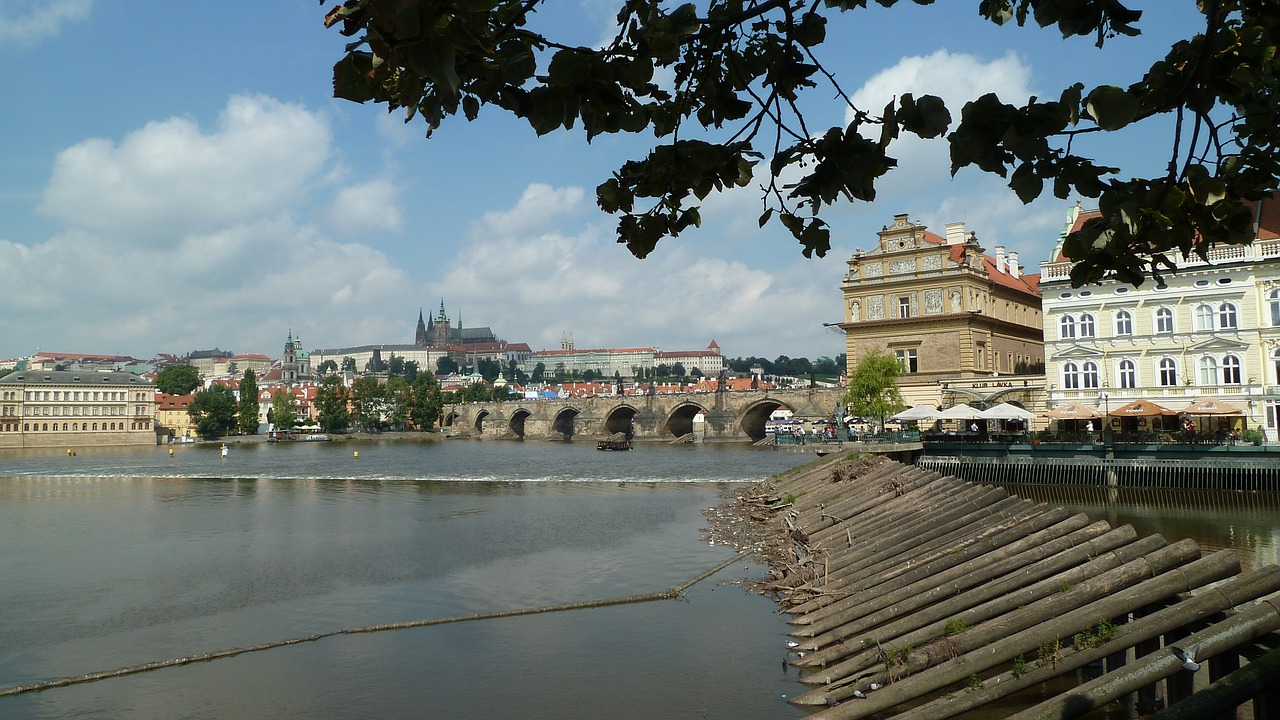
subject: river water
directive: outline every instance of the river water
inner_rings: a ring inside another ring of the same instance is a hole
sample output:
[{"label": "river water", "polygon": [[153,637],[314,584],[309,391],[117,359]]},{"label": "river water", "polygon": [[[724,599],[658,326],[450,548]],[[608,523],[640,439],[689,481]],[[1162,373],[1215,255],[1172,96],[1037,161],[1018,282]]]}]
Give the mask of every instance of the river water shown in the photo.
[{"label": "river water", "polygon": [[[456,443],[232,444],[226,459],[211,445],[83,450],[73,457],[53,450],[0,453],[0,687],[365,626],[651,593],[679,584],[734,555],[700,539],[704,509],[719,503],[735,483],[757,481],[808,460],[807,456],[741,447],[641,445],[631,452],[597,452],[590,443]],[[760,576],[764,570],[750,562],[734,564],[688,590],[681,599],[328,638],[257,653],[0,699],[1,718],[435,718],[798,718],[807,715],[784,700],[806,690],[784,666],[788,626],[771,601],[741,591],[732,581]],[[1173,540],[1193,536],[1208,550],[1232,546],[1249,566],[1274,561],[1280,498],[1229,493],[1130,493],[1023,486],[1016,492]]]},{"label": "river water", "polygon": [[[719,503],[733,483],[760,480],[807,460],[805,456],[743,448],[642,446],[630,452],[600,452],[587,443],[364,443],[232,444],[225,460],[213,445],[120,449],[0,452],[0,687],[369,625],[533,607],[662,591],[734,556],[699,539],[704,509]],[[316,642],[1,699],[2,718],[529,718],[786,718],[805,716],[784,699],[804,690],[784,668],[787,625],[772,602],[725,583],[763,574],[754,563],[737,563],[672,600],[328,638]]]}]

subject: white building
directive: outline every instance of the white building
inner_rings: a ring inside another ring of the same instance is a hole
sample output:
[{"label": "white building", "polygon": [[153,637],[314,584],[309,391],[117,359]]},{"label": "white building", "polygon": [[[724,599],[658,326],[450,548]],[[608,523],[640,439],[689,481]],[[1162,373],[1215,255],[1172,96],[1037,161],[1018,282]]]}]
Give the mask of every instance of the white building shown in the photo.
[{"label": "white building", "polygon": [[[1063,256],[1061,239],[1050,260],[1042,264],[1040,286],[1043,302],[1048,407],[1076,399],[1107,411],[1142,397],[1176,411],[1203,397],[1217,398],[1243,410],[1249,428],[1265,427],[1269,439],[1277,439],[1277,408],[1280,404],[1280,195],[1256,204],[1256,241],[1250,246],[1216,246],[1208,252],[1208,260],[1174,258],[1179,270],[1164,274],[1163,284],[1150,279],[1138,288],[1109,279],[1099,284],[1073,288],[1069,276],[1072,263]],[[1062,238],[1099,213],[1075,207],[1063,229]]]}]

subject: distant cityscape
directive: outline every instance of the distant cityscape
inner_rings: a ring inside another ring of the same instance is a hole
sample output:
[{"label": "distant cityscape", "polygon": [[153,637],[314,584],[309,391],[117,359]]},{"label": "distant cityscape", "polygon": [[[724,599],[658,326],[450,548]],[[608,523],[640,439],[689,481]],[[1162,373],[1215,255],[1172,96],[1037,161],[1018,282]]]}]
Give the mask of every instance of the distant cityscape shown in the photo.
[{"label": "distant cityscape", "polygon": [[479,386],[524,398],[673,393],[773,387],[811,381],[834,387],[844,369],[844,358],[820,358],[814,363],[805,358],[738,358],[733,371],[714,339],[704,349],[676,350],[642,347],[577,349],[570,334],[563,334],[559,348],[533,351],[527,343],[504,341],[489,327],[467,327],[449,318],[443,300],[436,314],[418,312],[414,344],[375,344],[306,350],[299,335],[288,330],[279,357],[211,348],[179,355],[162,353],[148,360],[121,355],[40,351],[25,357],[0,362],[0,448],[71,445],[86,442],[109,444],[149,444],[157,441],[194,438],[198,432],[187,411],[195,394],[168,395],[151,384],[166,367],[189,366],[199,372],[199,389],[227,387],[240,403],[240,381],[251,371],[258,391],[259,416],[265,431],[275,391],[284,388],[292,395],[299,425],[314,422],[320,379],[336,375],[348,389],[361,377],[399,377],[411,380],[420,373],[435,374],[441,392],[449,393]]},{"label": "distant cityscape", "polygon": [[[1253,203],[1255,242],[1246,246],[1209,243],[1203,254],[1171,259],[1155,281],[1136,286],[1111,277],[1077,288],[1063,247],[1067,237],[1101,215],[1098,211],[1072,206],[1051,253],[1037,273],[1025,272],[1016,253],[998,245],[989,254],[974,231],[955,221],[939,235],[901,213],[883,227],[873,248],[854,251],[841,284],[845,353],[833,358],[726,358],[714,338],[703,348],[674,350],[651,347],[578,348],[566,332],[557,348],[534,350],[526,343],[500,339],[490,327],[468,327],[448,316],[443,300],[435,313],[418,312],[413,343],[305,349],[301,338],[289,330],[280,357],[213,349],[141,360],[129,357],[44,351],[1,363],[0,447],[65,444],[84,437],[135,437],[134,442],[153,442],[165,407],[180,409],[182,401],[146,393],[157,373],[174,364],[197,369],[203,387],[224,386],[238,393],[238,381],[253,370],[265,419],[273,388],[291,387],[301,420],[312,419],[319,378],[336,377],[349,388],[362,377],[412,379],[429,373],[446,393],[482,387],[502,398],[574,397],[767,389],[800,384],[840,386],[864,358],[884,354],[896,359],[901,372],[895,386],[906,405],[942,409],[965,403],[984,408],[1006,401],[1034,413],[1043,429],[1048,412],[1070,404],[1086,406],[1112,432],[1138,439],[1166,434],[1180,412],[1209,397],[1219,404],[1219,429],[1256,432],[1274,443],[1280,423],[1280,207],[1275,196]],[[1155,403],[1154,415],[1112,413],[1137,403]],[[491,399],[482,392],[458,395],[468,401]]]}]

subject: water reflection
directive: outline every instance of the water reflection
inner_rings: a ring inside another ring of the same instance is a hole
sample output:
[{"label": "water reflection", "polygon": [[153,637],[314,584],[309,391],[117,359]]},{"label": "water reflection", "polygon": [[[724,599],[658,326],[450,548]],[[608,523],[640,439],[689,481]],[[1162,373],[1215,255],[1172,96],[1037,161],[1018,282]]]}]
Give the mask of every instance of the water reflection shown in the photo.
[{"label": "water reflection", "polygon": [[1245,570],[1280,561],[1280,494],[1247,492],[1145,488],[1116,488],[1030,484],[1003,484],[1006,490],[1027,499],[1062,506],[1073,511],[1086,512],[1093,520],[1106,520],[1115,526],[1131,523],[1140,535],[1159,533],[1171,542],[1183,538],[1191,538],[1199,543],[1206,554],[1222,549],[1237,550]]},{"label": "water reflection", "polygon": [[[368,625],[645,593],[668,588],[724,560],[729,551],[699,542],[703,508],[718,503],[726,481],[763,479],[806,458],[748,451],[633,451],[628,458],[560,445],[520,455],[515,443],[429,447],[369,446],[357,467],[324,450],[265,447],[231,455],[224,466],[214,453],[179,450],[175,459],[205,472],[168,477],[166,449],[80,455],[83,466],[64,465],[59,456],[3,458],[8,477],[0,478],[0,605],[0,686]],[[432,717],[617,718],[688,717],[781,718],[805,716],[779,698],[801,691],[780,669],[787,626],[770,601],[718,584],[762,570],[736,565],[690,590],[686,600],[338,638],[215,662],[0,700],[0,717],[258,718]],[[539,478],[572,474],[603,481],[531,481],[519,472]],[[235,473],[211,478],[210,467]]]}]

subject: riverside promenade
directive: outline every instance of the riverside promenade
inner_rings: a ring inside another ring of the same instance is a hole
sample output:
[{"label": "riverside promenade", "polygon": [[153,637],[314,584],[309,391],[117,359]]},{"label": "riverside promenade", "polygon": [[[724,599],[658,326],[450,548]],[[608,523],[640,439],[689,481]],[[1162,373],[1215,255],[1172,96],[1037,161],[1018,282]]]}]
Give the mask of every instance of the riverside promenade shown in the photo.
[{"label": "riverside promenade", "polygon": [[1002,490],[883,458],[832,454],[741,492],[735,502],[714,515],[723,533],[753,551],[771,570],[758,589],[775,597],[794,625],[791,660],[812,690],[789,701],[816,709],[820,720],[873,717],[929,720],[996,706],[1017,720],[1074,718],[1116,701],[1145,714],[1167,707],[1157,718],[1226,716],[1242,703],[1258,718],[1280,717],[1280,648],[1280,566],[1266,565],[1242,574],[1239,558],[1229,549],[1205,555],[1194,541],[1148,535],[1018,498]]}]

